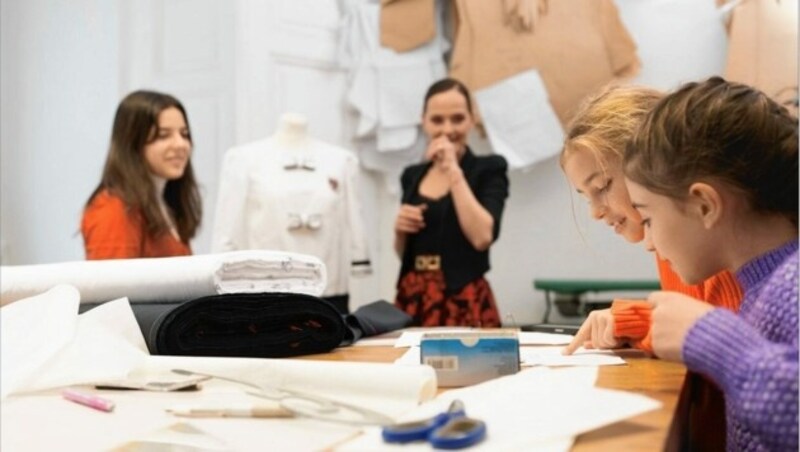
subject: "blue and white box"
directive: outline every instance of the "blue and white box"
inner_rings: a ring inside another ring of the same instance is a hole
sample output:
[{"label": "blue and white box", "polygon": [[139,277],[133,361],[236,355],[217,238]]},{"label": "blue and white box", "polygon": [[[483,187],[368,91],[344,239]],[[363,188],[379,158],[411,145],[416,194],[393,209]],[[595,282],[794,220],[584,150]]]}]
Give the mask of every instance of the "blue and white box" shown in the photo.
[{"label": "blue and white box", "polygon": [[458,387],[471,385],[498,377],[517,373],[520,369],[519,341],[517,330],[495,330],[437,333],[426,333],[422,336],[420,344],[420,355],[422,364],[430,365],[436,371],[439,387]]}]

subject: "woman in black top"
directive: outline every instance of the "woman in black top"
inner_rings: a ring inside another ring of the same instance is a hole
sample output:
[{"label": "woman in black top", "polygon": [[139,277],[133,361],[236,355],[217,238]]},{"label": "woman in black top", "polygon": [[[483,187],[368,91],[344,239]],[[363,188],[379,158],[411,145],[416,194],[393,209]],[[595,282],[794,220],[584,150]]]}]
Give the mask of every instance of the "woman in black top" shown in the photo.
[{"label": "woman in black top", "polygon": [[430,140],[423,163],[406,167],[401,178],[403,193],[401,206],[395,222],[395,248],[402,261],[395,304],[414,318],[414,324],[424,326],[459,326],[500,327],[500,318],[492,291],[484,276],[489,269],[489,248],[499,235],[501,216],[508,193],[507,162],[501,155],[475,157],[466,144],[468,132],[475,126],[468,89],[455,79],[444,79],[433,84],[426,94],[423,112],[423,128]]}]

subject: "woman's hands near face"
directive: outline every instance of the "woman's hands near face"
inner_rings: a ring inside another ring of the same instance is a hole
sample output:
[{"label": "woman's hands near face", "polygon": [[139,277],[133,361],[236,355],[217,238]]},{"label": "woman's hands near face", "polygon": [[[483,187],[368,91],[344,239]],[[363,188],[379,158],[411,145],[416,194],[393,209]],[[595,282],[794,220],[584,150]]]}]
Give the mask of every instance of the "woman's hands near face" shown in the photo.
[{"label": "woman's hands near face", "polygon": [[446,135],[441,135],[431,140],[426,151],[425,159],[435,162],[433,164],[441,169],[445,170],[451,165],[458,166],[458,153],[455,145],[450,141]]},{"label": "woman's hands near face", "polygon": [[395,227],[395,231],[399,233],[413,234],[418,232],[425,227],[424,216],[424,212],[427,208],[426,204],[415,205],[409,204],[402,204],[396,218]]},{"label": "woman's hands near face", "polygon": [[463,173],[459,164],[461,153],[455,144],[445,135],[440,135],[430,142],[426,151],[426,159],[433,162],[433,168],[437,169],[447,177],[451,185],[458,183],[463,177]]}]

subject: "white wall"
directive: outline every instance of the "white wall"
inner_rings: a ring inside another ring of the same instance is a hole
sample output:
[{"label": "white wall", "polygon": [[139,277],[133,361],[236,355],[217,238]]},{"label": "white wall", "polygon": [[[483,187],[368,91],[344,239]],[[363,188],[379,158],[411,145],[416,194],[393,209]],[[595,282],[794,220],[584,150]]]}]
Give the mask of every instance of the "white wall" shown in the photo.
[{"label": "white wall", "polygon": [[[0,72],[2,111],[0,115],[0,184],[0,233],[3,239],[2,264],[24,264],[83,259],[83,249],[78,231],[81,207],[98,181],[116,104],[129,86],[129,70],[141,63],[134,57],[121,62],[124,46],[143,31],[119,25],[133,23],[121,16],[139,8],[138,0],[0,0],[1,26]],[[505,320],[523,324],[540,320],[543,309],[543,295],[532,290],[533,278],[656,278],[654,259],[639,246],[630,246],[603,225],[589,221],[583,199],[572,195],[554,158],[523,172],[511,173],[511,193],[504,216],[500,240],[492,247],[489,279],[495,291]],[[260,108],[258,102],[280,101],[282,93],[268,92],[273,74],[250,73],[258,58],[276,47],[277,42],[254,42],[238,27],[253,27],[238,10],[236,17],[235,73],[230,76],[235,84],[234,108],[215,113],[220,117],[218,147],[233,137],[238,141],[261,136],[274,130],[274,122],[284,106]],[[392,300],[399,263],[392,250],[392,228],[398,197],[386,192],[381,179],[366,173],[364,198],[378,273],[371,279],[354,281],[354,306],[381,298]],[[639,44],[643,62],[643,80],[667,89],[672,83],[647,70],[665,62],[654,46],[669,47],[674,36],[641,37],[649,42]],[[657,0],[619,0],[625,22],[634,25],[644,20],[667,20],[670,16],[650,14],[668,2]],[[707,68],[725,61],[724,43],[714,42],[706,51],[704,69],[691,73],[696,78],[714,73]],[[261,1],[242,0],[223,3],[230,8],[268,8]],[[686,58],[686,51],[678,59],[670,54],[668,64],[697,68],[698,61]],[[191,3],[196,8],[219,8],[219,2]],[[292,0],[282,0],[282,14],[294,8]],[[221,156],[225,149],[214,149],[198,143],[207,152]],[[311,93],[303,105],[311,109],[316,102]],[[207,243],[194,243],[196,251],[207,251]],[[479,152],[487,147],[478,141],[474,143]],[[180,82],[173,87],[180,99]],[[683,4],[698,0],[671,0]],[[164,5],[150,1],[148,8]],[[176,0],[168,5],[187,5]],[[702,0],[707,7],[714,0]],[[189,113],[195,127],[191,104]]]},{"label": "white wall", "polygon": [[111,123],[118,99],[118,35],[117,2],[102,0],[77,0],[66,2],[54,0],[0,0],[0,44],[0,99],[2,106],[0,113],[0,219],[0,232],[3,239],[2,262],[10,264],[42,263],[83,258],[82,242],[78,233],[82,206],[98,181],[110,137]]}]

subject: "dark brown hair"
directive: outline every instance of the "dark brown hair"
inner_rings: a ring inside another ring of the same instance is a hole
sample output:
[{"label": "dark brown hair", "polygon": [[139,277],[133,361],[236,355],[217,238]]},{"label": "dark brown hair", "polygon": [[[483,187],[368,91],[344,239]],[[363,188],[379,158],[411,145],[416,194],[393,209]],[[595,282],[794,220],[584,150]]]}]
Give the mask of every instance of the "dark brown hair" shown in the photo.
[{"label": "dark brown hair", "polygon": [[[105,190],[122,199],[128,207],[131,213],[143,215],[146,226],[146,233],[153,236],[170,230],[167,221],[163,216],[157,199],[154,185],[146,165],[144,155],[144,146],[155,140],[159,114],[166,109],[173,107],[179,109],[190,131],[188,117],[183,105],[171,95],[150,91],[136,91],[131,93],[120,102],[115,115],[109,149],[102,176],[101,181],[87,201],[87,207],[97,194]],[[195,179],[190,158],[181,178],[167,181],[164,191],[164,201],[172,211],[177,231],[182,241],[187,243],[195,235],[201,220],[201,200]]]},{"label": "dark brown hair", "polygon": [[452,78],[445,78],[433,83],[428,89],[424,98],[423,111],[423,115],[427,109],[427,103],[430,98],[437,94],[449,91],[455,89],[464,96],[467,105],[467,109],[470,114],[473,114],[471,99],[468,88],[460,81]]},{"label": "dark brown hair", "polygon": [[798,122],[788,111],[760,91],[742,84],[729,82],[719,77],[713,77],[705,81],[686,84],[660,101],[645,119],[641,127],[626,149],[624,169],[626,177],[655,193],[679,200],[684,199],[691,184],[699,180],[720,181],[738,189],[746,196],[753,209],[759,212],[783,215],[797,227],[798,221]]}]

